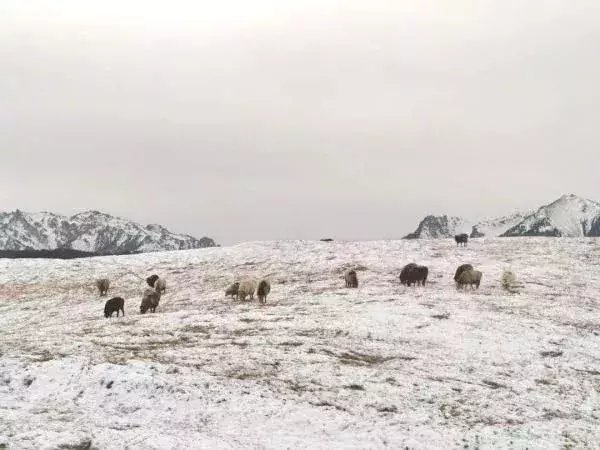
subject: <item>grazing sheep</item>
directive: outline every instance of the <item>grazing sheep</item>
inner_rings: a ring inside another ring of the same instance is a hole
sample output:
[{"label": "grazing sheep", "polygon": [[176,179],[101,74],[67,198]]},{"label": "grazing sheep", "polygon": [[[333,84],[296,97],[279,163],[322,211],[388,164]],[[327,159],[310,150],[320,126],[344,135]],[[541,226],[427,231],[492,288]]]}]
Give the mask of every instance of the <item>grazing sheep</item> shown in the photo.
[{"label": "grazing sheep", "polygon": [[155,274],[154,274],[145,279],[147,283],[150,287],[154,288],[154,285],[157,279],[158,281],[159,277],[159,276]]},{"label": "grazing sheep", "polygon": [[458,246],[462,244],[463,246],[467,246],[469,236],[465,233],[463,233],[461,234],[455,235],[455,240]]},{"label": "grazing sheep", "polygon": [[458,282],[460,276],[464,271],[469,270],[473,270],[473,266],[470,264],[462,264],[464,265],[460,265],[456,270],[454,277],[454,281],[457,282]]},{"label": "grazing sheep", "polygon": [[108,291],[110,286],[110,282],[108,279],[104,278],[105,279],[100,279],[96,280],[96,286],[100,292],[100,296],[104,296],[106,295]]},{"label": "grazing sheep", "polygon": [[467,285],[473,287],[474,284],[478,289],[481,282],[482,276],[482,272],[472,269],[471,270],[467,270],[462,273],[459,278],[457,282],[457,288],[460,289],[461,287],[466,288]]},{"label": "grazing sheep", "polygon": [[155,290],[158,292],[164,293],[166,290],[166,280],[163,278],[159,278],[155,281],[154,286]]},{"label": "grazing sheep", "polygon": [[348,288],[358,288],[358,280],[356,271],[352,269],[345,272],[344,277],[347,289]]},{"label": "grazing sheep", "polygon": [[106,318],[110,318],[114,312],[117,312],[117,318],[119,315],[119,309],[124,317],[124,299],[120,297],[115,297],[105,302],[104,314]]},{"label": "grazing sheep", "polygon": [[230,296],[233,298],[237,296],[240,284],[239,282],[235,282],[225,291],[225,295],[226,297]]},{"label": "grazing sheep", "polygon": [[511,270],[505,269],[503,272],[501,279],[502,288],[511,293],[520,293],[520,291],[524,286],[524,284],[518,281],[515,274]]},{"label": "grazing sheep", "polygon": [[267,280],[261,280],[258,285],[257,291],[257,295],[259,299],[259,302],[265,304],[267,299],[267,295],[270,293],[271,287],[270,282]]},{"label": "grazing sheep", "polygon": [[418,285],[420,284],[424,286],[428,276],[428,268],[425,266],[421,266],[414,263],[410,263],[403,268],[399,277],[402,284],[409,286],[414,285],[412,284]]},{"label": "grazing sheep", "polygon": [[156,308],[159,304],[161,293],[158,291],[151,289],[145,289],[140,307],[140,313],[145,314],[149,310],[153,313],[155,312]]},{"label": "grazing sheep", "polygon": [[248,280],[240,282],[237,295],[237,300],[245,301],[246,297],[250,297],[251,301],[254,297],[254,294],[256,290],[257,284],[255,280]]}]

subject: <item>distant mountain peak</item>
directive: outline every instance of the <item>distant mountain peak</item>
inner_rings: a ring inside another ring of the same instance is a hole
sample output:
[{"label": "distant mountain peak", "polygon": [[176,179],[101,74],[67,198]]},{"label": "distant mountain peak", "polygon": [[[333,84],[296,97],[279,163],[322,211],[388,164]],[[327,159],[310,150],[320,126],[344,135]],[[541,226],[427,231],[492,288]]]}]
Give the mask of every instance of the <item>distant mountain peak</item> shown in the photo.
[{"label": "distant mountain peak", "polygon": [[517,236],[594,237],[600,236],[600,203],[572,194],[565,194],[556,200],[539,208],[536,212],[527,217],[521,222],[506,231],[502,236],[510,237]]},{"label": "distant mountain peak", "polygon": [[453,236],[456,234],[465,232],[469,233],[472,227],[471,223],[460,217],[443,215],[436,216],[434,215],[427,215],[421,222],[415,231],[404,237],[406,239],[435,239]]},{"label": "distant mountain peak", "polygon": [[[487,237],[539,236],[590,237],[600,236],[600,203],[569,193],[562,196],[550,203],[530,212],[517,212],[503,217],[482,219],[473,223],[470,233],[470,237]],[[454,224],[460,224],[460,226],[446,226],[445,218],[449,216],[427,216],[419,225],[416,231],[406,236],[406,238],[448,238],[459,232],[469,232],[464,229],[470,222],[464,219],[454,218]]]},{"label": "distant mountain peak", "polygon": [[8,213],[0,213],[0,250],[45,250],[68,249],[105,254],[189,249],[216,246],[215,241],[206,237],[198,239],[188,235],[171,232],[164,227],[156,224],[144,226],[128,220],[95,210],[81,212],[70,217],[59,215],[49,212],[27,213],[20,210]]}]

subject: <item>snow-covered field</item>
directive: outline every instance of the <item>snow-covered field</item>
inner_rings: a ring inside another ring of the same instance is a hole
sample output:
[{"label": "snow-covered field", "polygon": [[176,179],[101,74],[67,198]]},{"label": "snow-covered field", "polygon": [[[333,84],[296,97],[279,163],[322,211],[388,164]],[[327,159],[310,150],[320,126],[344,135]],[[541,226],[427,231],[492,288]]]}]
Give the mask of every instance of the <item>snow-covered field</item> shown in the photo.
[{"label": "snow-covered field", "polygon": [[[135,448],[152,449],[229,448],[600,448],[600,241],[592,239],[498,238],[473,240],[467,248],[457,248],[453,241],[301,242],[249,243],[233,247],[66,261],[37,260],[0,260],[0,448]],[[241,304],[224,298],[224,290],[235,276],[269,276],[274,287],[265,307],[255,301]],[[155,314],[138,314],[145,277],[155,272],[168,278],[168,290]],[[103,318],[104,299],[97,296],[93,280],[104,275],[113,280],[109,296],[124,296],[126,317]],[[457,265],[468,261],[484,272],[481,290],[458,293],[451,280]],[[430,266],[430,281],[424,288],[399,286],[398,275],[402,265],[413,261]],[[499,283],[503,268],[511,267],[526,287],[520,295],[505,294]],[[345,289],[342,274],[347,267],[359,267],[360,289]]]}]

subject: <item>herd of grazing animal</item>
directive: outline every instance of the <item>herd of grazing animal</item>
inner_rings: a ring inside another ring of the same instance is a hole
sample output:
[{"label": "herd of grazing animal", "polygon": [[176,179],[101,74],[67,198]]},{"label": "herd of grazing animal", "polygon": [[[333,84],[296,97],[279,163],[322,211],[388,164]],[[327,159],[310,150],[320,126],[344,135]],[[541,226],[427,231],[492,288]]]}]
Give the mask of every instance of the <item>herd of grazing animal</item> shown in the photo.
[{"label": "herd of grazing animal", "polygon": [[240,301],[245,301],[247,297],[251,300],[254,298],[255,292],[258,297],[259,303],[264,304],[266,303],[267,297],[271,290],[271,285],[269,281],[265,279],[263,279],[258,282],[252,279],[235,282],[226,289],[225,296],[234,298]]},{"label": "herd of grazing animal", "polygon": [[[161,296],[166,290],[166,283],[165,279],[161,278],[157,275],[151,275],[146,279],[146,283],[153,289],[145,289],[143,295],[140,307],[140,313],[143,314],[150,310],[150,312],[155,312],[157,306],[158,306]],[[120,311],[124,317],[124,299],[121,297],[114,297],[105,302],[104,314],[106,318],[112,317],[113,313],[116,312],[118,318]],[[103,278],[96,280],[95,284],[99,292],[100,296],[106,296],[110,286],[110,280]]]},{"label": "herd of grazing animal", "polygon": [[[271,285],[268,280],[262,279],[258,283],[252,279],[233,283],[226,291],[226,295],[241,301],[245,301],[248,297],[251,301],[256,293],[261,304],[266,304],[267,298],[271,290]],[[147,311],[154,313],[159,305],[162,294],[166,292],[167,284],[165,279],[155,274],[146,278],[146,282],[150,288],[144,290],[140,307],[140,313],[144,315]],[[121,297],[115,297],[108,300],[105,304],[104,314],[106,318],[110,318],[115,311],[118,317],[120,312],[124,317],[124,299]],[[111,284],[107,278],[97,279],[95,284],[99,292],[100,296],[106,296]]]},{"label": "herd of grazing animal", "polygon": [[[226,289],[225,296],[240,301],[253,300],[255,292],[260,304],[266,304],[267,298],[271,290],[271,283],[265,279],[258,281],[251,279],[235,282]],[[146,283],[151,287],[144,290],[140,309],[141,314],[148,312],[154,313],[159,304],[161,297],[166,291],[167,284],[165,279],[154,274],[146,278]],[[409,262],[401,271],[399,277],[401,285],[409,286],[425,286],[429,273],[428,267]],[[482,272],[477,270],[470,264],[462,264],[456,270],[454,277],[457,289],[479,288],[482,280]],[[119,317],[119,311],[124,317],[124,298],[115,296],[106,302],[104,312],[105,318],[110,318],[115,311]],[[349,269],[344,274],[345,288],[358,288],[359,283],[356,269]],[[96,280],[96,285],[101,296],[106,296],[110,286],[110,281],[105,278]],[[461,245],[466,246],[468,241],[468,234],[461,234],[454,236],[457,246]]]},{"label": "herd of grazing animal", "polygon": [[[400,283],[409,287],[415,285],[425,286],[429,272],[428,267],[419,265],[415,263],[410,263],[403,267],[399,276]],[[474,269],[471,264],[463,264],[457,268],[454,278],[457,289],[466,288],[467,285],[473,288],[479,288],[481,283],[482,276],[482,272]],[[355,270],[349,270],[345,272],[344,277],[347,288],[358,288],[358,278]]]}]

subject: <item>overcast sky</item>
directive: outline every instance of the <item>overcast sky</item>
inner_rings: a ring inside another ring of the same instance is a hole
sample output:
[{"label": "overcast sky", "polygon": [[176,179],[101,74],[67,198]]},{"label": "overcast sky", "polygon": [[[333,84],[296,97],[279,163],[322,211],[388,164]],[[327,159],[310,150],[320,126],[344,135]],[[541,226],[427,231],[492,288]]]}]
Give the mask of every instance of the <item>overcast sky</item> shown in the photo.
[{"label": "overcast sky", "polygon": [[145,223],[160,223],[178,232],[210,236],[225,244],[248,240],[334,237],[352,239],[397,238],[413,230],[425,213],[445,213],[473,218],[540,206],[567,192],[600,200],[598,160],[600,129],[600,3],[596,0],[452,0],[411,1],[245,0],[194,1],[102,0],[1,0],[0,5],[0,210],[47,210],[67,214],[93,208]]}]

